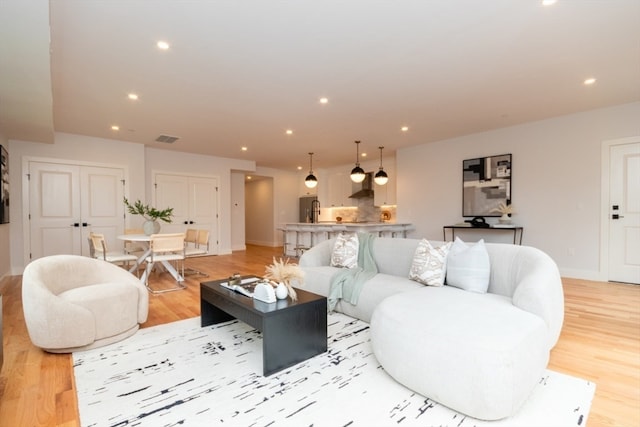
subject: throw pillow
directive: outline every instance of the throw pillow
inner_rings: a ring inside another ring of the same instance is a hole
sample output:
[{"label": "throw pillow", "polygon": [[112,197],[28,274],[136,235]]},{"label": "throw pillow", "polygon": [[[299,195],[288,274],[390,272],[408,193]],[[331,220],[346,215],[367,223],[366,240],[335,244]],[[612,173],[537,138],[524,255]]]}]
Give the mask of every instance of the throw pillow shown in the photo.
[{"label": "throw pillow", "polygon": [[413,259],[409,274],[409,279],[431,286],[443,286],[446,272],[447,256],[451,243],[450,242],[438,247],[432,246],[427,239],[422,239],[417,246]]},{"label": "throw pillow", "polygon": [[446,279],[447,285],[478,293],[486,293],[488,289],[490,278],[490,259],[483,239],[470,246],[465,243],[460,239],[456,238],[449,252],[447,263],[447,272]]},{"label": "throw pillow", "polygon": [[358,260],[359,242],[357,233],[340,233],[335,242],[332,253],[330,265],[334,267],[349,268],[353,268],[357,267]]}]

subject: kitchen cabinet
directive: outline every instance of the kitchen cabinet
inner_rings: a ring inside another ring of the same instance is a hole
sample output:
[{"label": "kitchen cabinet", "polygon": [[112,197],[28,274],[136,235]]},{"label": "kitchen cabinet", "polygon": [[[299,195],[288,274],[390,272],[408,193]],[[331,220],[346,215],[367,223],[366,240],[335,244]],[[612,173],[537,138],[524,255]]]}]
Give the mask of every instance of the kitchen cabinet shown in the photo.
[{"label": "kitchen cabinet", "polygon": [[329,176],[329,207],[337,207],[354,206],[355,204],[353,200],[348,197],[352,194],[352,183],[350,179],[350,176],[345,173],[336,173]]}]

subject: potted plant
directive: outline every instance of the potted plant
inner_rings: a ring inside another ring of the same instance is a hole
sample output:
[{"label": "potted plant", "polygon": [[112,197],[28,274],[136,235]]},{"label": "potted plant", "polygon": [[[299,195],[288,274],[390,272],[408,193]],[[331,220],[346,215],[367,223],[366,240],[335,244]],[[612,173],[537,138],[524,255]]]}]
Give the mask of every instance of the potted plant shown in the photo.
[{"label": "potted plant", "polygon": [[124,197],[124,203],[127,209],[130,214],[142,216],[145,220],[143,227],[145,234],[149,235],[160,232],[160,225],[158,220],[168,223],[172,223],[173,208],[168,208],[160,210],[143,203],[139,200],[136,201],[132,204]]}]

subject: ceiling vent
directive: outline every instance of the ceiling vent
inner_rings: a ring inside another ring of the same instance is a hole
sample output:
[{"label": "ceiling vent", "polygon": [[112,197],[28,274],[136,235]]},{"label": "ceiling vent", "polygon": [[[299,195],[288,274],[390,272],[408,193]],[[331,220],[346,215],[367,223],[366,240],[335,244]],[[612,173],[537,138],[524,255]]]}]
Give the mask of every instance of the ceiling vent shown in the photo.
[{"label": "ceiling vent", "polygon": [[179,137],[164,135],[160,135],[154,140],[157,142],[167,143],[169,144],[173,143],[179,139]]}]

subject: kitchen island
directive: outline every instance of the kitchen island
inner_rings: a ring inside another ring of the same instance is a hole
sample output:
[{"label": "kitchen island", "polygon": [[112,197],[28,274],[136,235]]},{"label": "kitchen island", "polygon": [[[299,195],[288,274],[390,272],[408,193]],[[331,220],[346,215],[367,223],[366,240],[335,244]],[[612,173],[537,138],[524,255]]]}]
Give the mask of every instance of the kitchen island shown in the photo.
[{"label": "kitchen island", "polygon": [[341,232],[361,232],[374,233],[380,237],[406,238],[409,231],[413,230],[413,225],[408,223],[376,222],[320,222],[314,223],[288,223],[281,226],[279,230],[283,231],[283,241],[284,245],[283,250],[285,256],[299,257],[304,250],[308,249],[325,240],[335,237]]}]

